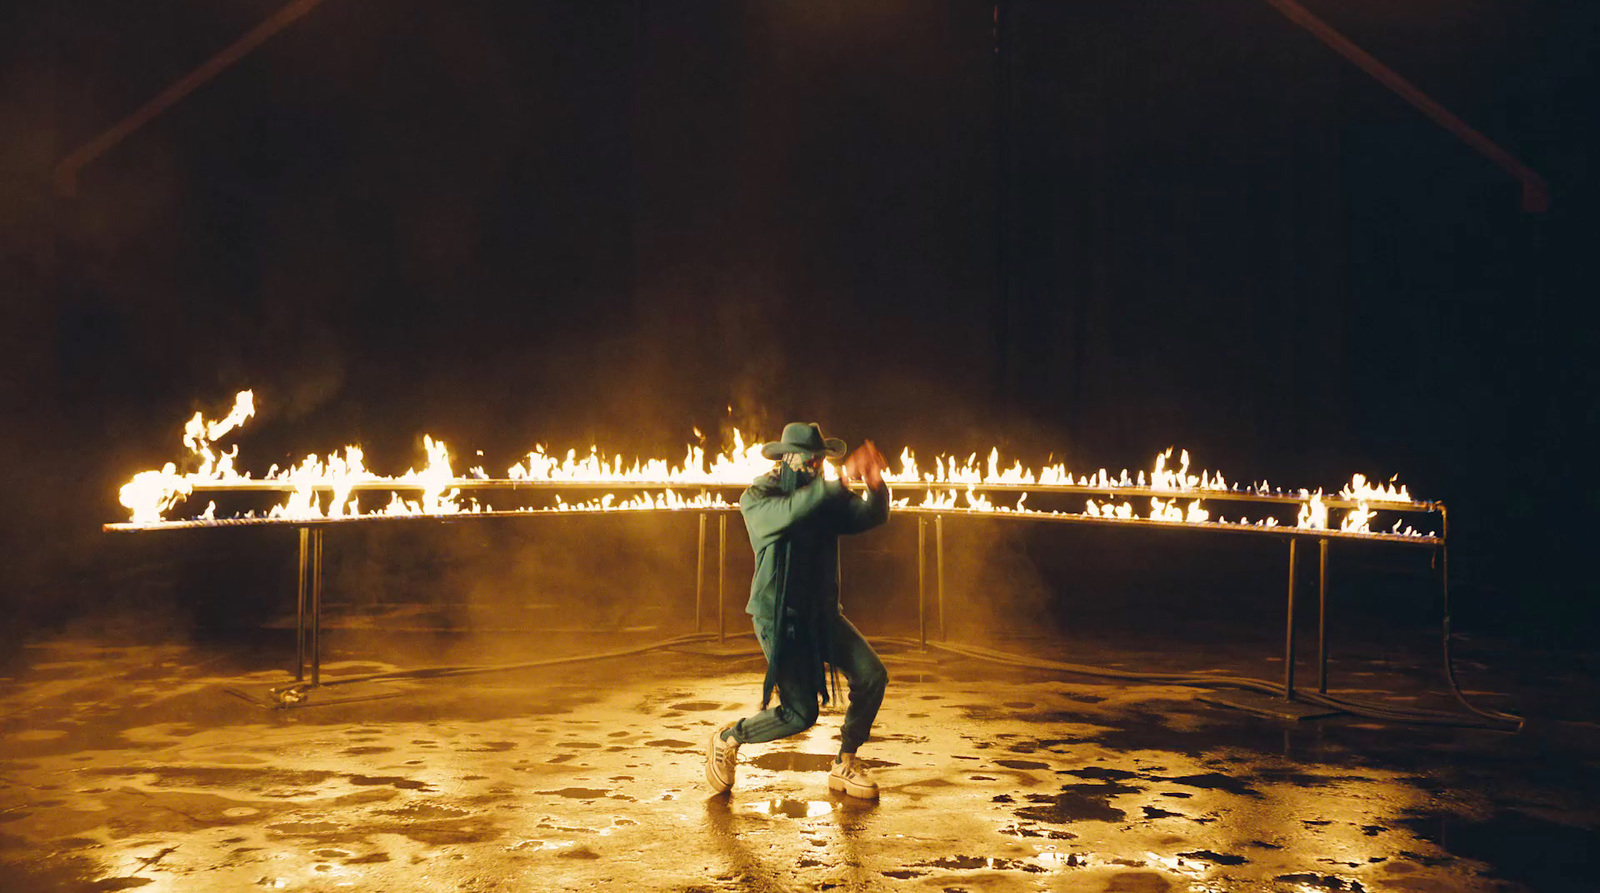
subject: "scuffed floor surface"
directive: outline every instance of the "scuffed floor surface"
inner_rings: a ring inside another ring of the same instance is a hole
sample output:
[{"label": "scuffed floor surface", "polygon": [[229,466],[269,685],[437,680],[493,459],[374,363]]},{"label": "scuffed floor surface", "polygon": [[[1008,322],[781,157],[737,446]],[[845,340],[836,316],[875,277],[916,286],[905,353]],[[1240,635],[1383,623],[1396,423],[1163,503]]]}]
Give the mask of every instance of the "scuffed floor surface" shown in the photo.
[{"label": "scuffed floor surface", "polygon": [[[731,890],[831,889],[1169,891],[1495,891],[1595,889],[1595,751],[1529,734],[1411,728],[1344,717],[1294,724],[1209,705],[1179,686],[1106,683],[886,648],[892,680],[877,739],[864,750],[884,789],[878,805],[829,794],[825,776],[840,715],[830,709],[806,736],[744,749],[733,795],[709,796],[702,780],[704,746],[711,729],[751,709],[763,663],[757,658],[677,651],[545,670],[326,686],[291,710],[266,707],[267,690],[288,677],[212,647],[103,647],[80,639],[32,647],[28,661],[0,683],[0,890],[184,891],[296,890],[505,891],[560,889]],[[331,653],[325,682],[397,669],[350,647]]]}]

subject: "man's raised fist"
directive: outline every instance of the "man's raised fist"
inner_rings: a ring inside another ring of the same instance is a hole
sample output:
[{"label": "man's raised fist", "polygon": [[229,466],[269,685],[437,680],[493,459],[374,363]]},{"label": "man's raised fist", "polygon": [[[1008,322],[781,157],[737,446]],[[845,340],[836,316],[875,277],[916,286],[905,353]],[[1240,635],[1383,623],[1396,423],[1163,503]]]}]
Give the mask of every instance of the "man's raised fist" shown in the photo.
[{"label": "man's raised fist", "polygon": [[882,473],[888,469],[888,462],[871,440],[865,440],[845,458],[842,465],[843,476],[848,480],[861,480],[874,490],[883,486]]}]

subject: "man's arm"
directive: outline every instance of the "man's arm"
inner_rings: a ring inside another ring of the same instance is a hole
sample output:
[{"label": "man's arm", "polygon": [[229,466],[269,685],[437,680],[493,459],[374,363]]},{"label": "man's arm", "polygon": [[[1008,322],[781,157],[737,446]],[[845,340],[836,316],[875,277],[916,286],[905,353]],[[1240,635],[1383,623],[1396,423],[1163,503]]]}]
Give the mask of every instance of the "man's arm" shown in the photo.
[{"label": "man's arm", "polygon": [[886,523],[890,513],[891,496],[887,483],[878,478],[876,487],[869,484],[865,500],[852,493],[845,501],[840,532],[848,534],[860,533]]},{"label": "man's arm", "polygon": [[866,440],[842,463],[841,474],[846,480],[857,479],[864,481],[868,488],[865,500],[853,497],[846,501],[841,528],[842,533],[859,533],[885,523],[889,514],[891,499],[889,489],[882,476],[889,463],[871,440]]},{"label": "man's arm", "polygon": [[819,477],[798,488],[791,494],[784,494],[759,486],[753,486],[744,491],[740,500],[740,509],[753,547],[758,551],[775,540],[796,523],[820,510],[831,497],[836,498],[849,492],[841,481],[827,481]]}]

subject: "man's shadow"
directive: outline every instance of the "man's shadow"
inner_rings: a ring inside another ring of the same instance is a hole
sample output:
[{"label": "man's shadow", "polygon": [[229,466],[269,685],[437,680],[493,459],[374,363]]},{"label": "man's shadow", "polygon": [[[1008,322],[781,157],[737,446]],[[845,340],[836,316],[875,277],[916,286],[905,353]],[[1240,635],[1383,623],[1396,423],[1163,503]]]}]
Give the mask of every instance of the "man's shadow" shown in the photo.
[{"label": "man's shadow", "polygon": [[[720,852],[729,870],[742,881],[743,889],[758,891],[787,891],[799,887],[795,878],[801,866],[783,861],[763,861],[754,855],[744,841],[745,832],[758,826],[757,820],[740,815],[735,811],[732,795],[724,793],[706,799],[707,831],[715,848]],[[838,833],[841,866],[844,870],[848,889],[863,889],[868,885],[858,838],[863,826],[862,820],[877,808],[877,801],[863,801],[830,793],[831,815]],[[796,836],[805,832],[798,824],[794,829]]]}]

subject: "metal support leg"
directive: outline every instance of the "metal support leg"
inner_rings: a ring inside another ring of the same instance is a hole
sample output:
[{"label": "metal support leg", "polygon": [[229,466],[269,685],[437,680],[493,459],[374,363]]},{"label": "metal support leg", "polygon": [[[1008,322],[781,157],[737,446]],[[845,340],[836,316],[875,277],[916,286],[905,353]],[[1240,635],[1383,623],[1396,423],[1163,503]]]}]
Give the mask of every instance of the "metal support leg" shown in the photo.
[{"label": "metal support leg", "polygon": [[322,606],[322,586],[323,530],[319,528],[312,532],[311,587],[312,612],[311,640],[312,686],[320,686],[320,622]]},{"label": "metal support leg", "polygon": [[924,652],[926,648],[926,587],[925,583],[926,551],[926,535],[927,525],[926,518],[918,517],[918,592],[919,644]]},{"label": "metal support leg", "polygon": [[726,602],[724,589],[727,540],[727,518],[726,513],[719,515],[719,544],[717,576],[718,618],[718,639],[719,645],[723,642],[725,635],[725,610]]},{"label": "metal support leg", "polygon": [[[1435,557],[1440,573],[1441,596],[1444,609],[1442,631],[1444,648],[1449,649],[1452,633],[1451,627],[1449,578],[1448,573],[1448,548],[1449,536],[1448,515],[1446,506],[1440,506],[1441,528],[1441,543]],[[1448,660],[1446,666],[1447,672],[1454,673]]]},{"label": "metal support leg", "polygon": [[1294,619],[1295,615],[1296,539],[1291,536],[1289,542],[1289,562],[1285,654],[1285,698],[1292,701],[1295,697],[1294,683],[1295,661]]},{"label": "metal support leg", "polygon": [[306,642],[306,620],[305,616],[307,595],[307,584],[309,549],[309,529],[301,526],[298,530],[299,538],[297,585],[296,641],[297,660],[296,669],[296,682],[303,681],[306,662],[305,646]]},{"label": "metal support leg", "polygon": [[1276,698],[1251,692],[1212,692],[1198,695],[1202,699],[1281,719],[1297,721],[1332,715],[1340,711],[1298,700],[1295,686],[1296,654],[1295,626],[1297,567],[1297,536],[1289,535],[1289,564],[1284,662],[1284,697]]},{"label": "metal support leg", "polygon": [[697,564],[695,590],[694,626],[696,634],[701,631],[704,579],[705,553],[707,526],[707,516],[705,512],[699,513],[698,524]]},{"label": "metal support leg", "polygon": [[1319,543],[1319,611],[1318,646],[1318,693],[1327,694],[1327,595],[1329,539],[1321,538]]},{"label": "metal support leg", "polygon": [[942,515],[935,515],[935,526],[936,584],[939,635],[942,641],[947,639],[945,623],[944,596],[945,592],[944,579],[943,519]]}]

